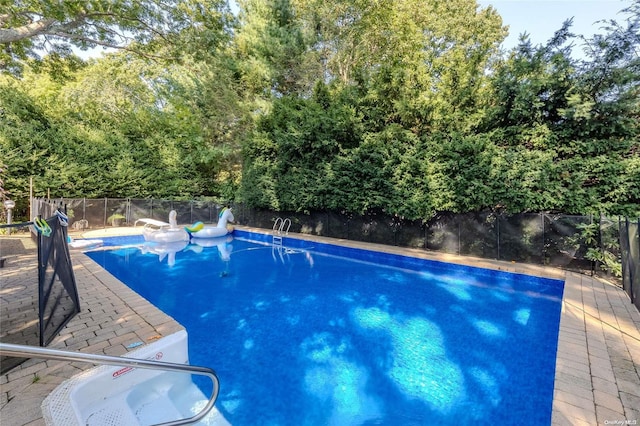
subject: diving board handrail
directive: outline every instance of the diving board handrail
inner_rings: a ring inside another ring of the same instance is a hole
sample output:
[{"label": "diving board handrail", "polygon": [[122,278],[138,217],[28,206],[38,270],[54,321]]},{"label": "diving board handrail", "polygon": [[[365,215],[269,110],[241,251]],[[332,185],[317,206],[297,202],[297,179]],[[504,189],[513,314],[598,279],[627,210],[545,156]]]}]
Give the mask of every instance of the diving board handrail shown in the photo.
[{"label": "diving board handrail", "polygon": [[192,417],[158,424],[156,426],[175,426],[195,423],[206,416],[214,406],[219,394],[219,380],[214,370],[204,367],[151,360],[94,354],[90,354],[16,344],[0,343],[0,355],[27,358],[38,358],[65,361],[86,362],[101,365],[124,366],[136,368],[161,370],[187,373],[207,376],[213,381],[213,389],[212,394],[207,403],[201,411]]}]

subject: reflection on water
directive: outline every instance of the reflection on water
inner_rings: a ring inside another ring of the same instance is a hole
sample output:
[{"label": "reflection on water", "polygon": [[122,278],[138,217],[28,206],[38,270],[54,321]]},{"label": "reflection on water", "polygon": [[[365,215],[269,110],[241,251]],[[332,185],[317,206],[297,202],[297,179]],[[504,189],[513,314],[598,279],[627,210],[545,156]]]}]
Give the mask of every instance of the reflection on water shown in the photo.
[{"label": "reflection on water", "polygon": [[356,308],[353,313],[355,323],[365,330],[373,330],[373,338],[382,338],[390,341],[391,351],[388,364],[386,365],[387,373],[395,386],[409,398],[421,400],[432,409],[444,415],[449,414],[465,397],[465,387],[463,374],[455,363],[449,361],[441,332],[436,324],[420,317],[404,318],[398,315],[394,316],[375,308]]},{"label": "reflection on water", "polygon": [[305,391],[319,409],[329,409],[328,413],[318,413],[314,416],[326,416],[326,424],[333,425],[359,425],[380,418],[381,414],[380,403],[377,398],[375,392],[368,392],[369,374],[367,369],[349,359],[355,350],[347,337],[341,338],[326,332],[313,335],[303,341],[300,347],[302,355],[308,359],[309,363],[304,375],[304,383]]}]

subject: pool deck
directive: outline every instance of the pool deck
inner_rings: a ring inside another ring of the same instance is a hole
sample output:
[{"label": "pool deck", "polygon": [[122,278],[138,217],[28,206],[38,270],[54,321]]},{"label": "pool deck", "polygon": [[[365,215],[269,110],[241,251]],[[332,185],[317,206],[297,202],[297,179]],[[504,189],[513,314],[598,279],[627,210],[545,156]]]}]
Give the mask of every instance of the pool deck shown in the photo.
[{"label": "pool deck", "polygon": [[[558,269],[508,262],[503,262],[342,240],[291,234],[301,238],[455,263],[560,279],[565,279],[556,367],[552,425],[621,425],[640,424],[640,314],[621,288],[592,277]],[[58,349],[121,356],[134,348],[126,348],[132,344],[147,343],[180,330],[182,326],[124,285],[79,251],[72,251],[72,261],[82,309],[48,347]],[[0,424],[10,426],[44,426],[40,404],[50,392],[65,380],[92,366],[84,363],[30,359],[0,377]],[[26,253],[9,255],[4,268],[0,268],[0,340],[7,343],[17,336],[37,343],[37,257],[32,249]],[[84,235],[88,238],[115,235],[112,230]],[[2,247],[8,242],[4,236],[0,238],[0,257],[4,256]],[[514,419],[513,424],[527,424],[527,419]]]}]

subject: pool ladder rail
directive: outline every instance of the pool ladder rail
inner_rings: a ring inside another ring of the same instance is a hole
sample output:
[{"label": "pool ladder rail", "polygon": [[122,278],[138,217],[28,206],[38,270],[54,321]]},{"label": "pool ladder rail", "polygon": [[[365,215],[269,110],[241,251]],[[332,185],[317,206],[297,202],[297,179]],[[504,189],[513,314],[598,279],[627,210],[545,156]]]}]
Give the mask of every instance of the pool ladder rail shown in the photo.
[{"label": "pool ladder rail", "polygon": [[289,218],[285,218],[277,217],[274,223],[273,227],[272,244],[273,242],[272,250],[272,254],[275,260],[276,258],[276,250],[282,263],[285,263],[284,254],[287,253],[284,249],[283,244],[283,235],[287,235],[291,226],[291,221]]},{"label": "pool ladder rail", "polygon": [[283,234],[287,235],[291,226],[291,221],[289,218],[285,218],[277,217],[274,223],[273,228],[273,244],[276,245],[282,246],[282,238]]},{"label": "pool ladder rail", "polygon": [[25,358],[37,358],[62,361],[91,363],[99,365],[122,366],[133,368],[160,370],[170,372],[177,372],[207,376],[212,380],[213,386],[212,394],[205,406],[192,417],[157,424],[164,426],[172,426],[192,424],[204,418],[213,409],[219,393],[219,380],[214,370],[206,367],[158,361],[154,360],[132,358],[75,352],[24,345],[0,343],[0,355]]}]

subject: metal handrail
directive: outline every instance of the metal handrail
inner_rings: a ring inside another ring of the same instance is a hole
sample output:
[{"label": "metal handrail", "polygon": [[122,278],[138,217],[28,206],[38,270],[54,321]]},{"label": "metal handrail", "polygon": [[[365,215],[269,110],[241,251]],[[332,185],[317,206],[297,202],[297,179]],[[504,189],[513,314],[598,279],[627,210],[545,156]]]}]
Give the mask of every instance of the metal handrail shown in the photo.
[{"label": "metal handrail", "polygon": [[84,362],[103,365],[124,366],[147,369],[155,369],[167,371],[184,372],[207,376],[213,381],[213,392],[207,403],[201,411],[192,417],[158,424],[157,426],[174,426],[195,423],[207,415],[214,406],[218,396],[219,390],[219,380],[214,370],[204,367],[150,360],[94,354],[79,353],[39,347],[4,343],[0,343],[0,355],[27,358],[35,357],[39,358],[66,361],[73,361]]},{"label": "metal handrail", "polygon": [[[287,235],[291,226],[291,221],[288,217],[284,219],[280,217],[277,217],[274,223],[273,227],[273,231],[279,233],[277,234],[282,234],[283,232]],[[286,230],[284,229],[285,227],[286,225]]]},{"label": "metal handrail", "polygon": [[[285,234],[288,234],[291,224],[291,220],[289,218],[285,218],[282,223],[280,229],[281,234],[284,229]],[[287,226],[285,231],[284,228],[285,226]],[[288,226],[287,224],[288,222]]]},{"label": "metal handrail", "polygon": [[[280,231],[283,225],[283,220],[281,217],[277,217],[274,223],[273,227],[273,231]],[[278,227],[278,224],[280,224],[280,227]]]}]

